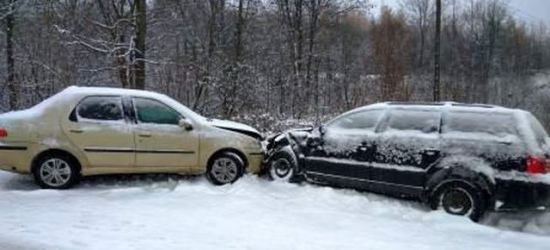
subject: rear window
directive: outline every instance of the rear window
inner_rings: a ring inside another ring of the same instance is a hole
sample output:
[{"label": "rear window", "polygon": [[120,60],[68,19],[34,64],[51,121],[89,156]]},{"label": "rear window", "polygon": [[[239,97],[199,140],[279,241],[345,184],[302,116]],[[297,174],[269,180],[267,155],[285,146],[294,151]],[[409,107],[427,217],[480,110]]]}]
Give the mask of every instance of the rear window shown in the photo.
[{"label": "rear window", "polygon": [[90,120],[105,121],[116,121],[123,120],[122,101],[121,97],[96,96],[86,97],[83,101],[81,101],[76,110],[78,115],[79,120],[86,119]]},{"label": "rear window", "polygon": [[548,135],[546,131],[542,125],[532,114],[528,113],[528,117],[530,126],[533,131],[538,146],[539,146],[543,149],[548,149],[548,142],[549,140]]},{"label": "rear window", "polygon": [[445,122],[444,133],[460,132],[463,133],[481,133],[500,137],[512,135],[516,136],[517,134],[515,118],[511,114],[493,113],[488,112],[486,113],[465,112],[455,111],[449,112],[449,115]]}]

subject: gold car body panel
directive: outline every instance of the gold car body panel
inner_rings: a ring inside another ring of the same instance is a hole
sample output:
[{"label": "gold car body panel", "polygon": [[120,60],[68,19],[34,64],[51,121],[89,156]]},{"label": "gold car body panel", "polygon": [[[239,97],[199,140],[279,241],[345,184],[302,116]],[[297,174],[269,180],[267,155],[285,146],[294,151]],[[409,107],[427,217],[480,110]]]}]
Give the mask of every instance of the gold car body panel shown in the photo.
[{"label": "gold car body panel", "polygon": [[176,125],[161,125],[138,124],[134,125],[136,148],[136,165],[141,168],[146,168],[160,166],[171,168],[184,168],[183,170],[187,171],[198,164],[199,136],[197,131],[187,131]]},{"label": "gold car body panel", "polygon": [[[73,91],[60,97],[55,96],[29,110],[0,115],[0,126],[8,129],[8,138],[0,138],[0,170],[26,174],[30,173],[33,160],[42,153],[51,150],[61,150],[75,157],[81,165],[81,174],[85,176],[89,175],[139,173],[166,173],[201,174],[205,172],[210,158],[216,153],[223,150],[237,151],[247,164],[247,173],[259,173],[263,155],[259,140],[244,134],[216,127],[205,118],[198,119],[197,115],[183,114],[193,126],[192,130],[177,126],[137,124],[127,122],[96,122],[92,121],[74,122],[69,120],[69,115],[82,99],[89,96],[111,93],[110,88],[81,88],[87,91]],[[146,96],[151,99],[151,92],[128,90],[116,90],[125,96]],[[175,101],[159,99],[167,105],[173,106]]]},{"label": "gold car body panel", "polygon": [[213,154],[221,151],[234,150],[242,154],[241,157],[244,157],[248,166],[247,171],[251,173],[260,173],[261,163],[263,159],[263,153],[261,145],[259,141],[251,137],[243,135],[239,133],[212,126],[207,127],[203,127],[201,134],[200,145],[201,150],[200,155],[200,163],[197,167],[197,171],[201,171],[205,170],[208,164],[208,161]]},{"label": "gold car body panel", "polygon": [[91,122],[72,122],[68,123],[63,123],[63,130],[67,139],[84,154],[91,166],[98,167],[129,167],[135,165],[134,140],[134,135],[129,125],[123,122],[118,124],[111,123]]}]

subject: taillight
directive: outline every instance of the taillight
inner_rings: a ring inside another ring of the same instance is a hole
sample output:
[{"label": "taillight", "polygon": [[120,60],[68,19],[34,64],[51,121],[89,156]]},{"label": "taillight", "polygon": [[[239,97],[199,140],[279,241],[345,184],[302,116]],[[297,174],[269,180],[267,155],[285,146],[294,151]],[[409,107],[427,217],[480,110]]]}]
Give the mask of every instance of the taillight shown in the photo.
[{"label": "taillight", "polygon": [[9,136],[8,135],[8,133],[6,129],[1,127],[0,128],[0,138],[5,137]]},{"label": "taillight", "polygon": [[535,174],[543,174],[547,173],[548,169],[547,168],[547,163],[545,158],[539,157],[529,156],[527,159],[527,163],[526,170],[528,173]]}]

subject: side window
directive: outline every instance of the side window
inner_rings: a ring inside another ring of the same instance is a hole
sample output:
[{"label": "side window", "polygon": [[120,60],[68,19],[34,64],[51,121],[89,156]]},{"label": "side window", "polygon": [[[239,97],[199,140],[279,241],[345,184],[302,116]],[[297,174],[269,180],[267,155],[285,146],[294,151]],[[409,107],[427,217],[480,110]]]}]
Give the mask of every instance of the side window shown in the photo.
[{"label": "side window", "polygon": [[546,131],[542,125],[537,119],[536,117],[529,113],[528,112],[527,117],[529,121],[530,126],[533,131],[535,136],[535,140],[536,140],[539,147],[544,150],[548,149],[550,139],[547,134]]},{"label": "side window", "polygon": [[162,124],[174,125],[178,125],[181,118],[181,115],[173,109],[162,103],[154,100],[142,98],[134,98],[133,100],[136,112],[137,119],[139,123]]},{"label": "side window", "polygon": [[416,131],[429,134],[439,132],[440,118],[440,114],[439,110],[426,110],[404,109],[395,109],[391,111],[391,115],[388,124],[388,130],[407,131]]},{"label": "side window", "polygon": [[477,112],[451,111],[448,116],[445,122],[444,132],[447,133],[457,132],[466,133],[483,133],[499,137],[509,135],[517,135],[516,128],[515,130],[516,123],[513,116],[509,114],[493,113],[488,112],[478,113]]},{"label": "side window", "polygon": [[123,120],[122,100],[121,97],[95,96],[86,97],[86,98],[80,102],[76,110],[77,115],[79,120],[88,119],[88,120],[111,121],[116,121]]},{"label": "side window", "polygon": [[342,117],[328,125],[328,129],[357,129],[374,130],[383,112],[382,110],[370,110],[368,111],[358,112]]}]

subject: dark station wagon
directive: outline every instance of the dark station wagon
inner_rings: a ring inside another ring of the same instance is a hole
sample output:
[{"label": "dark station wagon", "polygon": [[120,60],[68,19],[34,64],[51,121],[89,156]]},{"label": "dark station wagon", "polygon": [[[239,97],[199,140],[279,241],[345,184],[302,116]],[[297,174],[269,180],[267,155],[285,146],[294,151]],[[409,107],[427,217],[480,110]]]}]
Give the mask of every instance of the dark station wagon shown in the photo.
[{"label": "dark station wagon", "polygon": [[447,213],[468,217],[477,222],[486,210],[501,211],[523,209],[543,209],[549,204],[550,180],[548,163],[550,139],[543,127],[533,115],[526,111],[495,106],[452,103],[379,103],[352,110],[315,129],[293,130],[268,138],[268,154],[264,170],[271,179],[295,181],[305,180],[314,183],[369,191],[399,197],[420,199],[433,209],[443,208]]}]

